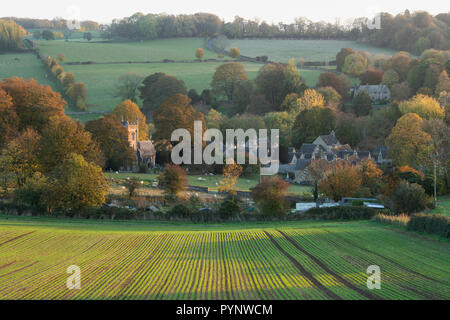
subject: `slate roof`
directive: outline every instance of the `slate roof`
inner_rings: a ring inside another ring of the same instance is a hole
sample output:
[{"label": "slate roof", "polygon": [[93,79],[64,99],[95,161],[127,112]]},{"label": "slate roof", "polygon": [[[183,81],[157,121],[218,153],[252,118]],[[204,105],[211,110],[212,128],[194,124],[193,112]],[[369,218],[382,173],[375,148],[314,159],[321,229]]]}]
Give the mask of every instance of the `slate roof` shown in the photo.
[{"label": "slate roof", "polygon": [[324,135],[318,136],[329,146],[337,144],[339,144],[339,142],[336,137],[335,135],[331,134],[327,135]]},{"label": "slate roof", "polygon": [[383,158],[386,159],[387,157],[387,151],[388,151],[387,147],[383,146],[378,146],[373,152],[373,153],[377,158],[380,152],[381,152]]},{"label": "slate roof", "polygon": [[370,156],[370,152],[368,151],[358,151],[357,154],[359,158],[369,158]]},{"label": "slate roof", "polygon": [[316,148],[318,146],[314,144],[309,144],[303,143],[299,151],[301,153],[307,154],[306,153],[312,154]]},{"label": "slate roof", "polygon": [[295,170],[303,170],[308,167],[311,162],[311,160],[307,159],[298,159],[296,165]]}]

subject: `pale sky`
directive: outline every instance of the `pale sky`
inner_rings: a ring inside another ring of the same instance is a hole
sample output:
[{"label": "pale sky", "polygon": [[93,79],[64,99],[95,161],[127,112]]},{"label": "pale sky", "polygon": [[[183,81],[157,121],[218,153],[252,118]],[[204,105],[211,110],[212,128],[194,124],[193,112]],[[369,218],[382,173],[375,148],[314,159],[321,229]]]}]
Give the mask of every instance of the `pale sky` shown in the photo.
[{"label": "pale sky", "polygon": [[129,16],[136,12],[149,13],[167,13],[172,14],[204,12],[213,13],[226,21],[232,21],[235,15],[248,19],[259,18],[269,23],[282,21],[288,23],[293,22],[295,17],[306,17],[313,21],[325,21],[334,22],[338,17],[342,23],[351,18],[364,17],[370,17],[381,11],[396,14],[408,9],[412,12],[416,10],[424,10],[434,14],[450,11],[450,5],[444,0],[339,0],[293,0],[262,0],[258,1],[238,0],[133,0],[120,1],[114,0],[107,1],[103,0],[35,0],[23,1],[19,0],[9,1],[2,0],[0,11],[2,17],[8,16],[42,18],[50,19],[57,17],[84,20],[93,20],[103,23],[108,23],[114,18],[120,18]]}]

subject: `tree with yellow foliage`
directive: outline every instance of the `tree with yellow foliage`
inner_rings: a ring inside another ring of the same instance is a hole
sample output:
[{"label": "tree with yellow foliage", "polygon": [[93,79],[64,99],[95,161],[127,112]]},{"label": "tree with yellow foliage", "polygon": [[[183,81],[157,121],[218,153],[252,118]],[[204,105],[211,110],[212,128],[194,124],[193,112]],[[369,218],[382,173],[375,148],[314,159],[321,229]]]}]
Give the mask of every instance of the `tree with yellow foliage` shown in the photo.
[{"label": "tree with yellow foliage", "polygon": [[238,180],[241,175],[243,170],[241,166],[235,163],[231,164],[228,164],[224,166],[223,173],[224,178],[220,183],[220,184],[218,188],[219,192],[229,193],[234,195],[236,194],[235,185],[236,185]]},{"label": "tree with yellow foliage", "polygon": [[322,107],[325,105],[325,101],[324,96],[320,93],[313,89],[306,89],[304,92],[303,96],[297,99],[297,111],[300,112],[304,110],[311,109],[314,107]]},{"label": "tree with yellow foliage", "polygon": [[423,130],[423,120],[417,113],[408,113],[399,118],[391,133],[387,138],[386,141],[390,154],[398,166],[407,165],[414,166],[416,163],[417,155],[426,148],[431,139],[430,135]]},{"label": "tree with yellow foliage", "polygon": [[128,99],[116,106],[112,113],[116,116],[123,121],[127,121],[132,122],[138,121],[139,129],[139,139],[144,140],[148,139],[149,127],[146,121],[146,117],[135,103]]},{"label": "tree with yellow foliage", "polygon": [[435,118],[439,119],[443,119],[444,115],[444,109],[440,106],[439,102],[432,97],[425,95],[421,94],[417,94],[416,96],[407,101],[400,103],[399,109],[402,114],[415,113],[422,118],[429,119]]}]

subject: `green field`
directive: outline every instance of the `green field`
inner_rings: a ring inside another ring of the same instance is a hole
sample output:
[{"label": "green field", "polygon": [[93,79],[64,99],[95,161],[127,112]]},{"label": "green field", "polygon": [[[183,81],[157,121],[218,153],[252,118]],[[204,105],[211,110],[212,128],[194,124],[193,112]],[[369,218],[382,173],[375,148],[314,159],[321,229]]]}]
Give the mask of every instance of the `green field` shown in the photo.
[{"label": "green field", "polygon": [[437,208],[431,211],[431,213],[436,214],[440,214],[450,216],[450,196],[444,196],[438,198]]},{"label": "green field", "polygon": [[[411,233],[401,232],[370,222],[346,222],[237,223],[206,225],[159,222],[109,222],[43,218],[27,218],[0,216],[0,299],[283,299],[450,299],[450,249],[448,241],[423,238]],[[65,283],[70,275],[65,272],[70,265],[77,265],[81,271],[81,290],[68,290]],[[368,276],[366,270],[371,265],[378,265],[381,271],[381,290],[369,290],[366,286]]]},{"label": "green field", "polygon": [[283,62],[288,62],[289,58],[294,58],[297,62],[300,57],[308,61],[330,61],[335,60],[337,54],[341,48],[352,48],[356,51],[367,51],[373,55],[380,54],[391,55],[396,54],[394,50],[376,47],[352,41],[342,40],[280,40],[258,39],[229,40],[229,47],[235,46],[239,49],[242,55],[253,57],[267,55],[270,61]]},{"label": "green field", "polygon": [[[219,175],[214,176],[194,175],[188,175],[188,184],[192,186],[208,187],[210,190],[215,191],[219,190],[217,186],[223,177]],[[151,184],[154,179],[158,178],[158,175],[154,174],[125,173],[107,173],[107,176],[111,178],[122,180],[133,177],[137,179]],[[252,188],[259,183],[259,179],[258,175],[253,177],[240,177],[236,185],[236,189],[240,191],[250,191],[250,188]],[[306,186],[295,185],[291,185],[288,191],[297,195],[301,195],[311,192],[311,188]],[[198,179],[205,179],[205,181]]]},{"label": "green field", "polygon": [[[200,94],[203,89],[209,89],[215,69],[223,63],[209,62],[207,63],[160,63],[138,64],[107,64],[85,65],[66,65],[63,69],[74,73],[78,81],[84,82],[87,87],[87,100],[89,111],[110,111],[120,102],[120,98],[114,98],[114,87],[120,75],[131,72],[147,76],[157,72],[162,72],[176,77],[184,81],[188,89],[196,89]],[[319,76],[322,71],[316,70],[301,70],[301,74],[305,79],[308,86],[315,86]],[[244,67],[249,79],[254,79],[262,65],[254,63],[243,63]]]},{"label": "green field", "polygon": [[[87,89],[87,100],[89,111],[110,111],[120,102],[120,98],[114,98],[114,87],[119,76],[125,73],[132,72],[147,76],[157,72],[162,72],[176,77],[184,81],[189,89],[193,88],[200,92],[204,89],[209,88],[215,69],[222,63],[160,63],[138,64],[120,64],[76,65],[66,65],[63,69],[74,73],[78,81],[85,82]],[[261,65],[252,63],[244,63],[249,78],[254,78]]]},{"label": "green field", "polygon": [[33,78],[36,79],[39,84],[48,85],[57,91],[58,87],[56,86],[55,82],[51,81],[51,77],[42,63],[35,55],[30,53],[24,54],[19,54],[16,53],[12,54],[0,54],[0,80],[13,77],[13,76],[20,77],[27,79]]},{"label": "green field", "polygon": [[[41,40],[37,41],[39,49],[43,55],[49,55],[54,57],[63,52],[67,58],[67,62],[83,62],[87,61],[100,62],[126,62],[131,61],[135,62],[152,61],[160,61],[167,59],[178,61],[183,60],[196,60],[195,51],[204,46],[204,39],[200,38],[173,38],[171,39],[165,39],[136,42],[94,43],[87,42],[58,40],[52,41]],[[204,49],[204,59],[217,58],[218,56],[215,52]]]}]

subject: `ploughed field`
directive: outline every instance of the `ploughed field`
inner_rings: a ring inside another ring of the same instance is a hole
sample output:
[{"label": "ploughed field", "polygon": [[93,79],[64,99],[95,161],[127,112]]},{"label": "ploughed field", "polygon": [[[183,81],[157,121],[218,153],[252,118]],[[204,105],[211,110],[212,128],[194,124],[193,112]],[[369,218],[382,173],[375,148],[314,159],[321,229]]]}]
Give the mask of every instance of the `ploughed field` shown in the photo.
[{"label": "ploughed field", "polygon": [[[429,238],[368,222],[316,222],[238,223],[207,225],[155,222],[111,222],[38,218],[17,218],[0,216],[0,299],[450,299],[450,247],[448,241]],[[367,277],[366,270],[369,265],[378,265],[381,270],[381,290],[369,290],[366,285]],[[67,269],[72,264],[81,268],[81,289],[70,290],[66,288]]]}]

